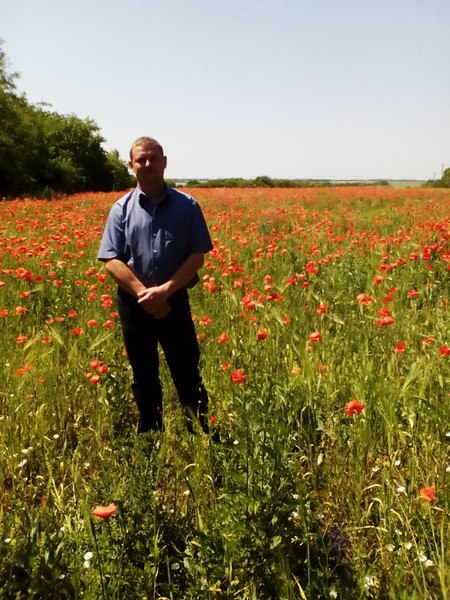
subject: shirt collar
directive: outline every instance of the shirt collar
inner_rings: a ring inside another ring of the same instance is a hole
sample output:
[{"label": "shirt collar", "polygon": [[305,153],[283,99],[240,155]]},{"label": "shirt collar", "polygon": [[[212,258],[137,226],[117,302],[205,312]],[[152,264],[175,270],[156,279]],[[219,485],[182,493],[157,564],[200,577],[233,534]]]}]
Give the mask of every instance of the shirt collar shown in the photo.
[{"label": "shirt collar", "polygon": [[[165,183],[165,187],[162,193],[162,196],[160,202],[155,206],[159,206],[164,202],[165,202],[168,197],[170,194],[170,188]],[[138,198],[140,204],[142,200],[148,200],[148,197],[139,186],[136,187],[136,191]]]}]

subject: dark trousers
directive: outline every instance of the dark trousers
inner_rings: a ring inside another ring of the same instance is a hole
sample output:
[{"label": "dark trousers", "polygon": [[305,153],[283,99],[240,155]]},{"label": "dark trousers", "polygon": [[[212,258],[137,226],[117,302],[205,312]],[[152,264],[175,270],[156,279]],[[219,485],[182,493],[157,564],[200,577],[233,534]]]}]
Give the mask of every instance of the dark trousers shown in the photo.
[{"label": "dark trousers", "polygon": [[204,431],[208,430],[207,419],[208,397],[200,375],[198,366],[200,354],[195,330],[191,315],[187,290],[181,290],[170,297],[168,301],[171,307],[170,313],[163,319],[157,319],[144,311],[135,298],[119,288],[118,295],[118,305],[125,345],[133,373],[133,393],[140,415],[138,431],[143,432],[155,429],[162,429],[162,390],[159,375],[158,342],[162,348],[181,403],[185,411],[188,427],[192,431],[192,419],[194,415],[198,418]]}]

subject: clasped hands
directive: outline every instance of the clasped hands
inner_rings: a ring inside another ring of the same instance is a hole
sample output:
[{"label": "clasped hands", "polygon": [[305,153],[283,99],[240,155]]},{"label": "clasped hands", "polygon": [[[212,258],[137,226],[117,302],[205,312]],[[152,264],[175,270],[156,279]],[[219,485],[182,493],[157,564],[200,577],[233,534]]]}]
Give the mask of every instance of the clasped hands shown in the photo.
[{"label": "clasped hands", "polygon": [[168,315],[171,310],[171,308],[167,300],[168,294],[158,286],[154,286],[137,293],[138,302],[146,312],[152,315],[157,319],[162,319]]}]

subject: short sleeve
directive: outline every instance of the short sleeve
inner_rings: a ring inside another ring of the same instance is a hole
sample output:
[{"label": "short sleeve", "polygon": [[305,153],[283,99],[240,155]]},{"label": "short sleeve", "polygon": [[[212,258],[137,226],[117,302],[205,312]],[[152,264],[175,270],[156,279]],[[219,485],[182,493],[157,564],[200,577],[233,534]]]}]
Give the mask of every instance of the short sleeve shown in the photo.
[{"label": "short sleeve", "polygon": [[124,259],[125,247],[125,238],[121,207],[117,202],[111,209],[107,221],[101,242],[97,258],[103,261],[115,258]]}]

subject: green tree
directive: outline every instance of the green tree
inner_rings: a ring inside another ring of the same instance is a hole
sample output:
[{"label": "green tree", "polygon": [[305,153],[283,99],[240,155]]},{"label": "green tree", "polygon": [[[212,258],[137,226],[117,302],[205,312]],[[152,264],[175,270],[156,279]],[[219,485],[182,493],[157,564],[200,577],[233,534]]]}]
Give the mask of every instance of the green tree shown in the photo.
[{"label": "green tree", "polygon": [[61,115],[48,109],[43,105],[31,105],[24,95],[17,94],[15,82],[18,76],[8,72],[8,61],[0,42],[0,197],[21,196],[27,194],[40,195],[44,193],[72,193],[82,191],[105,191],[126,189],[133,185],[134,180],[121,160],[117,151],[107,153],[102,146],[104,139],[100,134],[99,126],[91,119],[81,119],[73,115]]}]

